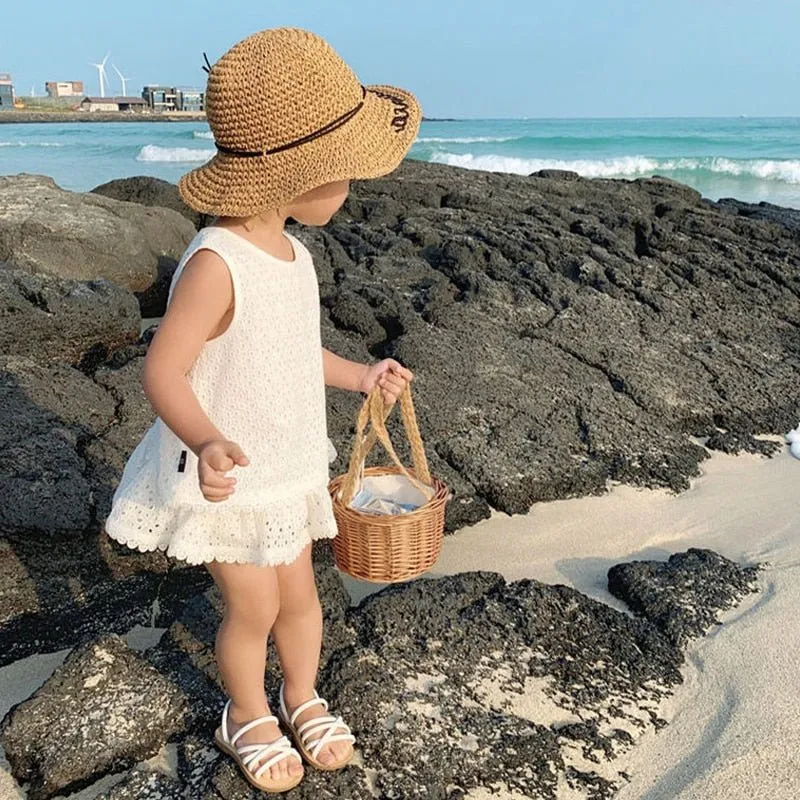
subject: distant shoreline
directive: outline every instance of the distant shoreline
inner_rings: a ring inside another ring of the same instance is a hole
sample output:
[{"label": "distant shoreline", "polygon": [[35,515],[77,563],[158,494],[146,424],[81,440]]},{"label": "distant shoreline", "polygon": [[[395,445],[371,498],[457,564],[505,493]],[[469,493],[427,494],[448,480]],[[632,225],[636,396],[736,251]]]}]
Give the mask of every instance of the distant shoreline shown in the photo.
[{"label": "distant shoreline", "polygon": [[[9,110],[0,113],[0,124],[21,123],[69,123],[73,122],[88,123],[123,122],[127,123],[190,122],[207,122],[206,114],[179,113],[175,114],[147,114],[116,112],[52,112]],[[460,120],[448,118],[422,118],[426,122],[457,122]]]},{"label": "distant shoreline", "polygon": [[0,124],[23,123],[104,123],[111,122],[134,123],[181,122],[207,122],[205,114],[182,113],[172,114],[136,114],[120,112],[50,112],[10,110],[0,113]]}]

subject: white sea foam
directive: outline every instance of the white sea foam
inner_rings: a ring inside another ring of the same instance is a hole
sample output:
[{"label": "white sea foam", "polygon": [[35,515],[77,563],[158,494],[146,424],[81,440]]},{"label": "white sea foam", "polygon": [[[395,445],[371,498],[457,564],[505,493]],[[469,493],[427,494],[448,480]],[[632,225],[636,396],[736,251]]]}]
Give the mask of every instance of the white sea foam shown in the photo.
[{"label": "white sea foam", "polygon": [[765,160],[738,161],[725,158],[715,158],[711,169],[715,172],[723,172],[734,175],[746,175],[765,180],[779,180],[787,183],[800,184],[800,160],[787,160],[781,161]]},{"label": "white sea foam", "polygon": [[145,145],[140,151],[136,158],[137,161],[146,162],[205,162],[215,155],[215,151],[211,150],[200,150],[191,148],[181,147],[172,148],[153,145]]},{"label": "white sea foam", "polygon": [[574,171],[586,177],[632,176],[650,174],[658,168],[658,161],[642,156],[629,156],[600,160],[584,159],[580,160],[523,158],[510,156],[443,153],[434,153],[431,159],[435,162],[474,169],[521,174],[526,174],[543,169],[557,169]]},{"label": "white sea foam", "polygon": [[0,141],[0,147],[32,147],[55,148],[59,148],[64,146],[64,143],[44,142],[33,142],[11,141]]},{"label": "white sea foam", "polygon": [[210,131],[193,131],[194,138],[200,139],[204,139],[213,140],[213,133]]},{"label": "white sea foam", "polygon": [[764,159],[740,160],[721,157],[660,159],[639,155],[614,157],[605,159],[565,159],[531,158],[485,154],[480,155],[439,152],[431,156],[432,161],[471,169],[521,174],[528,174],[543,169],[557,169],[574,171],[585,177],[636,177],[664,173],[696,172],[700,171],[766,181],[778,181],[791,184],[800,184],[800,160],[768,160]]},{"label": "white sea foam", "polygon": [[476,136],[472,137],[421,137],[416,140],[417,143],[457,143],[461,144],[480,143],[493,143],[513,141],[520,137],[503,137],[481,136]]}]

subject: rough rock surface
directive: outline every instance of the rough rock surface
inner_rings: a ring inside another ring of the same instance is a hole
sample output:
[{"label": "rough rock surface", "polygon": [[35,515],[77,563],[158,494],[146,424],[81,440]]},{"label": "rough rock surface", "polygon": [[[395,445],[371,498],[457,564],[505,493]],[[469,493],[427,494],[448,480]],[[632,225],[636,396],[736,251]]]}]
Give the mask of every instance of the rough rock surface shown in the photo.
[{"label": "rough rock surface", "polygon": [[0,506],[0,528],[7,530],[27,529],[49,532],[84,531],[92,521],[92,486],[85,476],[81,451],[90,438],[98,436],[114,422],[115,405],[111,395],[76,369],[60,364],[37,364],[29,359],[0,355],[0,391],[3,413],[0,417],[0,493],[4,501]]},{"label": "rough rock surface", "polygon": [[[417,405],[434,470],[454,485],[458,497],[448,513],[451,528],[486,516],[490,505],[509,513],[525,512],[536,501],[604,491],[608,480],[683,490],[708,452],[687,438],[712,436],[722,430],[736,435],[735,449],[751,449],[753,433],[784,433],[800,418],[795,371],[800,355],[800,242],[788,227],[718,209],[689,188],[665,179],[626,181],[577,179],[573,176],[512,177],[407,161],[393,177],[356,185],[344,209],[326,229],[298,231],[317,256],[328,343],[355,357],[394,355],[417,372]],[[348,425],[335,417],[351,409],[342,398],[332,410],[332,432],[342,436]]]},{"label": "rough rock surface", "polygon": [[[416,371],[416,405],[432,468],[455,488],[447,523],[450,530],[499,510],[524,511],[535,501],[604,491],[608,480],[683,489],[710,448],[768,453],[775,447],[753,435],[786,432],[800,415],[795,384],[800,345],[800,247],[790,214],[703,202],[692,190],[666,180],[587,181],[571,175],[502,176],[407,162],[393,178],[357,185],[345,208],[326,229],[297,231],[318,257],[325,346],[360,361],[394,355]],[[321,689],[354,726],[365,761],[333,776],[309,775],[296,797],[464,798],[472,787],[515,788],[531,797],[552,798],[558,785],[592,798],[609,798],[624,779],[607,761],[659,720],[656,703],[680,677],[681,647],[749,589],[753,575],[711,554],[690,553],[666,565],[612,569],[612,582],[643,617],[630,618],[567,589],[480,573],[389,589],[351,610],[324,546],[317,551],[317,571],[326,616]],[[87,285],[85,294],[53,279],[0,280],[18,314],[0,312],[0,663],[77,644],[86,654],[88,637],[123,632],[136,623],[171,626],[158,647],[119,662],[135,676],[146,662],[188,700],[185,736],[178,741],[180,783],[187,796],[213,800],[255,797],[229,760],[207,746],[224,699],[212,651],[221,603],[204,568],[188,568],[157,553],[136,553],[111,542],[100,530],[125,460],[153,418],[139,381],[149,336],[131,342],[127,301]],[[0,260],[39,273],[40,267],[18,263],[6,244],[25,242],[24,257],[61,253],[70,267],[106,263],[97,241],[116,246],[115,257],[154,256],[150,225],[170,228],[178,214],[92,195],[64,194],[50,181],[23,176],[0,185]],[[80,766],[74,777],[51,759],[49,739],[27,734],[20,747],[47,786],[123,771],[146,756],[137,742],[120,742],[115,762]],[[329,391],[329,430],[340,453],[334,474],[346,463],[359,396]],[[78,222],[71,237],[40,222],[33,200],[64,202]],[[130,774],[117,791],[133,792],[153,779],[155,797],[174,788],[169,781]],[[72,339],[61,352],[26,345],[28,327],[36,336]],[[79,332],[73,322],[83,304],[98,319]],[[277,688],[276,654],[271,650],[267,686]],[[194,228],[180,217],[175,229],[186,240]],[[90,240],[80,234],[106,220]],[[30,776],[30,766],[14,766],[18,776]]]},{"label": "rough rock surface", "polygon": [[51,178],[31,175],[0,177],[0,260],[26,271],[82,280],[106,278],[138,294],[144,316],[157,316],[164,307],[166,286],[177,262],[195,232],[194,227],[186,218],[174,211],[161,208],[147,208],[135,203],[125,203],[90,193],[82,194],[61,190]]},{"label": "rough rock surface", "polygon": [[27,796],[33,800],[50,797],[57,792],[77,790],[109,772],[121,771],[155,754],[168,739],[181,730],[186,709],[186,699],[180,691],[115,636],[106,636],[75,650],[35,694],[12,709],[1,724],[0,739],[16,779],[30,783]]},{"label": "rough rock surface", "polygon": [[109,181],[91,190],[94,193],[118,200],[138,203],[145,206],[170,208],[185,216],[198,229],[207,224],[211,218],[192,209],[184,203],[175,184],[158,178],[146,176],[137,176]]},{"label": "rough rock surface", "polygon": [[159,552],[142,554],[123,548],[102,535],[79,537],[45,537],[31,533],[0,537],[0,667],[33,654],[62,650],[95,635],[110,632],[122,634],[134,626],[168,626],[189,598],[210,585],[212,579],[204,569],[188,568]]},{"label": "rough rock surface", "polygon": [[[538,501],[605,491],[609,480],[684,490],[708,451],[688,438],[695,435],[728,452],[775,452],[777,444],[754,439],[754,433],[784,433],[800,415],[792,366],[800,356],[800,247],[789,211],[726,201],[712,205],[688,187],[660,178],[633,181],[585,180],[572,173],[545,170],[528,177],[492,174],[408,161],[391,178],[357,184],[344,209],[325,229],[296,230],[316,254],[324,312],[324,345],[359,361],[394,355],[416,371],[417,406],[433,469],[453,486],[457,500],[448,508],[448,529],[487,517],[490,506],[509,513],[521,513]],[[330,433],[342,456],[333,469],[343,470],[358,400],[332,391],[329,398]],[[121,196],[174,204],[174,193],[145,179],[117,186]]]},{"label": "rough rock surface", "polygon": [[699,636],[718,622],[718,613],[735,606],[744,595],[758,591],[756,584],[759,568],[739,566],[713,551],[693,548],[686,552],[672,555],[666,563],[650,561],[625,563],[613,566],[608,573],[609,591],[658,628],[678,646],[684,646],[689,639]]},{"label": "rough rock surface", "polygon": [[[329,775],[311,771],[291,797],[403,800],[414,798],[464,798],[475,789],[553,800],[568,786],[578,798],[610,799],[627,778],[615,766],[615,758],[634,744],[644,731],[663,725],[657,704],[681,679],[682,645],[714,623],[715,610],[749,592],[750,572],[712,554],[704,554],[702,569],[693,569],[696,616],[679,644],[648,619],[629,616],[562,586],[550,586],[529,580],[507,583],[494,573],[468,573],[388,588],[350,609],[324,544],[316,552],[316,567],[326,622],[319,690],[349,722],[358,738],[359,758],[345,770]],[[239,800],[257,797],[229,758],[218,752],[210,740],[225,699],[213,655],[213,641],[222,608],[218,592],[213,587],[190,602],[159,643],[141,656],[188,699],[184,733],[178,737],[178,778],[185,796],[205,800]],[[280,674],[271,651],[265,680],[273,704]],[[663,580],[655,573],[643,576],[640,584],[656,592]],[[171,798],[172,781],[160,780],[156,790]],[[698,556],[692,551],[673,560],[688,564]],[[664,613],[680,619],[684,610],[674,606]],[[134,759],[133,748],[120,758]],[[130,781],[146,780],[132,772]]]},{"label": "rough rock surface", "polygon": [[0,354],[0,498],[0,665],[37,652],[52,651],[73,645],[88,635],[110,631],[121,633],[138,623],[168,624],[185,598],[212,581],[204,569],[190,569],[159,552],[137,553],[112,541],[99,530],[125,460],[153,415],[142,393],[139,378],[142,358],[137,358],[116,369],[98,368],[92,378],[70,366]]},{"label": "rough rock surface", "polygon": [[128,778],[117,784],[108,791],[96,796],[94,800],[186,800],[186,795],[183,788],[179,782],[159,772],[143,770],[133,770]]},{"label": "rough rock surface", "polygon": [[795,233],[800,235],[800,210],[783,207],[763,201],[758,203],[748,203],[731,198],[724,198],[714,203],[707,201],[712,206],[718,208],[723,212],[748,218],[762,220],[775,223]]},{"label": "rough rock surface", "polygon": [[112,351],[139,340],[141,321],[138,303],[132,294],[115,284],[105,280],[87,282],[63,279],[0,267],[0,352],[41,360],[58,361],[86,368],[104,361]]}]

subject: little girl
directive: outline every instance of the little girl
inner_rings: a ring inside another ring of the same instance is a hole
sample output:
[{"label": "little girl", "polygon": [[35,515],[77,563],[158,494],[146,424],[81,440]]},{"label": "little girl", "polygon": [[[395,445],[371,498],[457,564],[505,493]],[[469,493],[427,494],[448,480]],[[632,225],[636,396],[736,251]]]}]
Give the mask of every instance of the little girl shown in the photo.
[{"label": "little girl", "polygon": [[[391,358],[369,366],[349,361],[321,348],[319,287],[309,251],[283,228],[288,217],[307,225],[325,225],[346,199],[350,181],[389,174],[400,162],[416,137],[422,113],[413,95],[387,86],[365,87],[325,41],[299,29],[265,30],[238,43],[208,70],[207,113],[218,153],[210,162],[180,179],[180,193],[189,206],[217,218],[191,241],[173,277],[166,313],[144,363],[143,386],[158,417],[128,460],[105,527],[109,536],[139,550],[165,549],[170,556],[206,566],[221,591],[226,609],[216,640],[216,658],[228,697],[214,740],[234,758],[252,785],[269,792],[287,791],[303,777],[302,760],[322,770],[338,770],[352,759],[354,738],[342,718],[328,713],[328,703],[315,692],[323,628],[311,559],[311,541],[337,535],[328,488],[328,463],[335,455],[326,432],[325,385],[367,393],[378,385],[387,404],[393,403],[414,375]],[[284,675],[278,713],[297,750],[270,714],[264,684],[267,637],[272,633]]]}]

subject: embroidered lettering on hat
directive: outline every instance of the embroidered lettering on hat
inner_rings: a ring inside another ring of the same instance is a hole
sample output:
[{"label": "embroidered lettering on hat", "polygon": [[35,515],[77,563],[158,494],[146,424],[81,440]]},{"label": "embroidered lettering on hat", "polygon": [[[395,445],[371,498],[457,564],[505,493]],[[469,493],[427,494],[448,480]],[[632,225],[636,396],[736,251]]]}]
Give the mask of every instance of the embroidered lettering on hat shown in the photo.
[{"label": "embroidered lettering on hat", "polygon": [[391,125],[395,132],[399,133],[405,130],[409,117],[409,106],[403,99],[395,95],[380,91],[374,90],[369,90],[383,99],[390,101],[394,104],[394,116],[391,122]]}]

